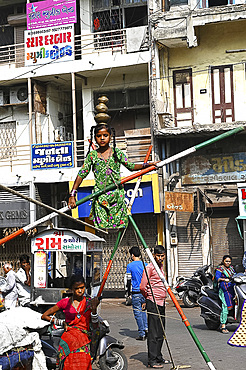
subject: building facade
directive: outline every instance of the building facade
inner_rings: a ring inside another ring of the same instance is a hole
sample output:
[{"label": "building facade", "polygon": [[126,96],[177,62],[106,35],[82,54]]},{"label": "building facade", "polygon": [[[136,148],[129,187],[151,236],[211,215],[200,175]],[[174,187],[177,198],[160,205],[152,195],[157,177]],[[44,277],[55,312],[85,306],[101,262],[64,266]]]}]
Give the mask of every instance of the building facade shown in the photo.
[{"label": "building facade", "polygon": [[[58,8],[49,1],[28,1],[14,0],[7,3],[0,1],[0,23],[2,31],[0,39],[0,165],[2,176],[2,184],[58,209],[62,207],[68,199],[69,183],[74,180],[87,152],[91,126],[95,125],[94,114],[98,96],[105,93],[109,99],[109,113],[111,117],[111,125],[115,128],[117,146],[126,152],[131,162],[142,162],[152,141],[150,121],[149,76],[149,63],[150,59],[148,25],[148,12],[147,1],[109,0],[76,1],[69,0],[62,3],[63,8]],[[13,196],[6,191],[0,191],[1,211],[0,230],[1,236],[5,236],[24,225],[34,221],[48,212],[46,209]],[[156,238],[163,239],[159,207],[143,214],[140,208],[136,215],[141,230],[145,230],[145,235],[150,246],[155,246]],[[0,247],[1,262],[9,261],[16,262],[22,252],[30,253],[30,237],[22,236]],[[109,284],[110,289],[124,289],[123,279],[126,265],[129,261],[126,248],[133,245],[133,231],[123,241],[124,258],[116,259],[114,275],[118,278],[113,278]],[[54,227],[77,228],[74,224],[61,217],[52,220]],[[116,236],[109,234],[103,259],[106,263]],[[153,180],[149,182],[151,193],[160,191],[152,189]],[[48,222],[37,227],[38,231],[49,224]],[[123,168],[122,177],[128,174],[127,170]],[[66,15],[66,19],[61,19],[61,14]]]},{"label": "building facade", "polygon": [[[229,130],[245,124],[245,91],[246,87],[245,74],[245,60],[246,50],[244,46],[244,40],[246,32],[246,6],[244,2],[216,1],[195,1],[150,2],[150,19],[152,43],[151,58],[151,87],[153,100],[151,106],[151,119],[156,145],[159,151],[159,157],[163,159]],[[193,212],[184,212],[179,208],[179,204],[174,204],[172,209],[166,207],[164,197],[162,209],[165,213],[165,227],[169,261],[168,277],[170,284],[174,283],[177,275],[191,275],[201,264],[210,264],[213,270],[220,262],[224,254],[231,254],[234,265],[241,264],[244,247],[238,231],[235,219],[239,214],[238,203],[238,183],[245,182],[245,134],[242,133],[203,148],[195,154],[172,163],[163,169],[164,191],[193,194],[194,205]]]}]

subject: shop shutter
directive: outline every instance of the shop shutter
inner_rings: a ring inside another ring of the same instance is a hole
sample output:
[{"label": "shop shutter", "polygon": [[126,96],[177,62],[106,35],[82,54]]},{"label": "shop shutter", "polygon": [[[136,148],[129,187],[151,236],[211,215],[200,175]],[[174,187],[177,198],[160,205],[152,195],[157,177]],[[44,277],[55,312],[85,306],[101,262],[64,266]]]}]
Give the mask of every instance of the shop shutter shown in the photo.
[{"label": "shop shutter", "polygon": [[232,263],[234,266],[238,264],[239,266],[242,262],[243,250],[243,241],[240,237],[238,232],[236,223],[235,219],[238,215],[237,210],[229,210],[221,211],[219,212],[214,212],[213,216],[211,219],[211,234],[213,265],[214,268],[220,264],[222,260],[223,255],[228,254],[232,256]]},{"label": "shop shutter", "polygon": [[[124,290],[124,278],[126,271],[127,264],[131,262],[128,250],[133,246],[138,246],[136,239],[134,230],[130,222],[129,225],[124,236],[123,240],[114,257],[112,267],[105,286],[105,290]],[[134,215],[134,219],[142,234],[144,239],[151,250],[152,250],[156,244],[157,230],[157,225],[156,216],[152,214],[143,214],[139,215]],[[118,232],[110,231],[108,235],[102,235],[106,242],[103,247],[103,274],[106,269],[109,260],[118,234]],[[144,260],[148,263],[149,261],[145,252],[144,251],[143,256]]]},{"label": "shop shutter", "polygon": [[199,267],[203,265],[202,252],[201,227],[201,222],[196,220],[197,215],[184,212],[177,212],[177,224],[178,246],[177,244],[178,252],[178,275],[187,276],[191,276],[195,271]]}]

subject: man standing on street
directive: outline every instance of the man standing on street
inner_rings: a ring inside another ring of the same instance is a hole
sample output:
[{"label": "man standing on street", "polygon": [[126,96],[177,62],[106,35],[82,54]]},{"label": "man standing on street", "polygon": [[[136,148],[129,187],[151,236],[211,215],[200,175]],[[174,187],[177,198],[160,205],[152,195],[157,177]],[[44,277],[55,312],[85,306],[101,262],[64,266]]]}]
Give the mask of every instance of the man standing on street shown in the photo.
[{"label": "man standing on street", "polygon": [[146,312],[142,310],[142,306],[145,302],[145,298],[143,296],[140,291],[140,285],[143,273],[143,268],[144,270],[143,263],[139,258],[140,254],[140,251],[138,247],[131,247],[129,252],[133,261],[127,265],[127,270],[126,274],[127,276],[127,281],[128,295],[130,295],[130,289],[132,285],[132,304],[134,316],[136,320],[138,328],[138,332],[139,334],[136,338],[136,340],[140,340],[142,341],[146,339],[147,329],[148,331],[147,323],[147,319]]},{"label": "man standing on street", "polygon": [[3,268],[6,275],[6,285],[0,290],[3,294],[5,304],[5,308],[8,309],[15,307],[17,302],[18,294],[16,284],[15,272],[12,269],[12,264],[6,262]]},{"label": "man standing on street", "polygon": [[31,282],[30,267],[30,263],[29,256],[25,254],[24,254],[20,256],[20,268],[16,274],[16,284],[18,292],[19,301],[21,306],[29,306],[30,302],[30,288]]},{"label": "man standing on street", "polygon": [[[148,317],[148,328],[149,328],[147,341],[148,351],[148,367],[153,368],[162,368],[164,363],[165,364],[169,363],[169,361],[164,359],[162,356],[161,350],[164,338],[164,334],[158,313],[156,305],[157,303],[161,319],[165,329],[165,306],[166,290],[163,283],[158,275],[154,266],[151,262],[146,268],[148,279],[144,271],[142,279],[140,286],[140,290],[143,295],[146,299],[146,305]],[[163,262],[165,258],[165,248],[161,245],[159,245],[154,248],[154,258],[158,266],[164,275],[163,266]],[[152,296],[151,288],[152,288],[153,294]]]}]

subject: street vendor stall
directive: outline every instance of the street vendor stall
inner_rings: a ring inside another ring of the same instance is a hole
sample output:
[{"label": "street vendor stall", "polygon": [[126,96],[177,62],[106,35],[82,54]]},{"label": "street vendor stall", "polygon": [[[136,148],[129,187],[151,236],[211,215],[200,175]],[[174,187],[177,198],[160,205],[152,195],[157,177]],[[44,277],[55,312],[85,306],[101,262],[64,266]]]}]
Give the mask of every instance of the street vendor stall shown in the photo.
[{"label": "street vendor stall", "polygon": [[78,230],[56,229],[47,229],[35,235],[31,241],[32,263],[31,298],[31,302],[39,306],[44,305],[52,305],[61,299],[69,295],[68,287],[69,283],[69,277],[73,274],[80,274],[85,278],[87,293],[92,295],[96,294],[101,282],[102,274],[102,249],[103,239],[91,233]]}]

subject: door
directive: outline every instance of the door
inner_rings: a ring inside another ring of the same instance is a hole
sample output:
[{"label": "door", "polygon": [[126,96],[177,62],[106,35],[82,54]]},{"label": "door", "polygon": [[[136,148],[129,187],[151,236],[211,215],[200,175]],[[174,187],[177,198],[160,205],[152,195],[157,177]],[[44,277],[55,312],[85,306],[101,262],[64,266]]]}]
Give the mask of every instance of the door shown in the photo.
[{"label": "door", "polygon": [[212,74],[212,99],[213,121],[214,123],[231,122],[235,121],[234,114],[234,105],[233,82],[233,69],[232,65],[224,66],[214,67],[213,66],[211,70]]},{"label": "door", "polygon": [[192,80],[192,69],[185,69],[187,70],[173,71],[174,97],[174,106],[175,120],[176,126],[180,127],[187,126],[191,126],[194,120],[193,109],[193,103]]}]

